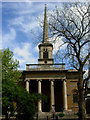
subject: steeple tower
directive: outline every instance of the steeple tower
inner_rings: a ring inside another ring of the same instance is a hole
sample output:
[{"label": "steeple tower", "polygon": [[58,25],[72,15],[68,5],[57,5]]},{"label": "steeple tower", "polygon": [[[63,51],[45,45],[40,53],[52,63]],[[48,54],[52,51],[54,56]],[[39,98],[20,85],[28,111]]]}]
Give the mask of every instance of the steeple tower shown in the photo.
[{"label": "steeple tower", "polygon": [[47,16],[47,8],[45,4],[45,8],[44,19],[43,32],[43,38],[42,43],[38,45],[39,49],[39,59],[38,60],[39,64],[53,64],[52,51],[53,53],[53,46],[49,41],[49,36],[48,29]]},{"label": "steeple tower", "polygon": [[45,11],[44,16],[44,20],[43,33],[43,43],[45,43],[49,42],[49,37],[48,30],[47,17],[47,12],[46,14],[47,10],[46,3],[45,5]]}]

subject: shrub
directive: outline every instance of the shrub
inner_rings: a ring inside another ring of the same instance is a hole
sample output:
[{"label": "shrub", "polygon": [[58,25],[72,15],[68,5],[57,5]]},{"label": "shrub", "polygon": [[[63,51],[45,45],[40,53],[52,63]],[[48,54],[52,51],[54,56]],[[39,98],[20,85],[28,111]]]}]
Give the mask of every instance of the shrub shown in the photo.
[{"label": "shrub", "polygon": [[64,116],[64,113],[61,113],[57,116],[62,117]]}]

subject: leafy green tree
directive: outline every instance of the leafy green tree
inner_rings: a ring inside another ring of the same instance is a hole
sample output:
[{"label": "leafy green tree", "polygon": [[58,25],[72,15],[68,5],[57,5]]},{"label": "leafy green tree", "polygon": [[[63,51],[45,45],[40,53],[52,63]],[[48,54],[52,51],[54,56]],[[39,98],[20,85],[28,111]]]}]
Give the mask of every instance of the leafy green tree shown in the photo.
[{"label": "leafy green tree", "polygon": [[36,111],[37,111],[36,104],[35,106],[36,101],[40,99],[41,97],[41,96],[37,94],[38,95],[31,95],[27,92],[25,88],[22,88],[19,84],[18,86],[18,82],[20,82],[21,81],[20,76],[21,78],[21,73],[17,70],[19,66],[19,62],[18,61],[13,59],[13,52],[8,49],[10,48],[8,48],[2,51],[2,112],[4,116],[5,114],[5,119],[8,120],[9,120],[11,116],[13,116],[16,112],[17,114],[17,119],[22,120],[32,120],[33,116],[34,116]]},{"label": "leafy green tree", "polygon": [[[2,51],[2,110],[4,111],[2,111],[4,115],[5,115],[7,120],[8,120],[11,115],[13,115],[14,111],[14,105],[13,103],[15,100],[16,93],[17,83],[18,82],[21,75],[17,70],[18,66],[19,68],[19,63],[18,61],[13,59],[13,52],[10,51],[8,47],[7,49],[3,50]],[[10,116],[8,116],[9,114],[10,112]]]},{"label": "leafy green tree", "polygon": [[31,95],[23,88],[20,87],[16,90],[18,94],[16,95],[16,99],[15,99],[17,106],[16,105],[16,110],[18,114],[17,115],[17,120],[32,120],[34,116],[36,111],[37,111],[36,105],[35,104],[37,100],[35,100],[33,95]]}]

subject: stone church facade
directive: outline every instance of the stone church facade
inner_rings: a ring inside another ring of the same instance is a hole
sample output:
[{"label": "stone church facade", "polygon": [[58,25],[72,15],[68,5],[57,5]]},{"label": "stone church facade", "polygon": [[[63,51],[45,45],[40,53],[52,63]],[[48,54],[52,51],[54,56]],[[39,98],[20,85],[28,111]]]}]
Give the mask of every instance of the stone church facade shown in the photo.
[{"label": "stone church facade", "polygon": [[23,71],[23,77],[25,84],[26,89],[30,94],[35,93],[43,94],[47,96],[47,102],[39,100],[37,105],[38,107],[38,114],[39,116],[43,116],[47,114],[57,113],[64,112],[78,112],[78,102],[77,104],[78,99],[77,86],[78,76],[78,72],[75,70],[67,70],[65,69],[65,65],[63,62],[62,64],[56,63],[54,65],[53,54],[53,46],[49,41],[48,28],[46,10],[46,5],[45,7],[44,20],[43,35],[43,39],[42,43],[38,45],[39,49],[39,55],[38,64],[26,64],[26,69],[27,70]]}]

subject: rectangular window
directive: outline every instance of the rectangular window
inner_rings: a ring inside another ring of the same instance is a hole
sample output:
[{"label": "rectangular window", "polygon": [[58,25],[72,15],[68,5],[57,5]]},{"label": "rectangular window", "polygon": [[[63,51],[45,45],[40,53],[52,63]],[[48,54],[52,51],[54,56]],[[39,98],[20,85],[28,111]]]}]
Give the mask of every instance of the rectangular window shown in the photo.
[{"label": "rectangular window", "polygon": [[78,95],[77,94],[73,94],[73,103],[78,103]]}]

